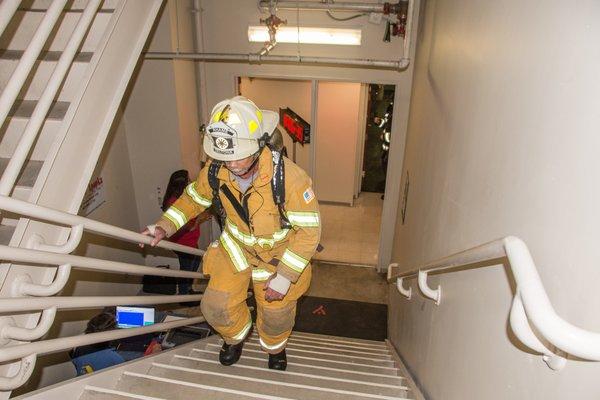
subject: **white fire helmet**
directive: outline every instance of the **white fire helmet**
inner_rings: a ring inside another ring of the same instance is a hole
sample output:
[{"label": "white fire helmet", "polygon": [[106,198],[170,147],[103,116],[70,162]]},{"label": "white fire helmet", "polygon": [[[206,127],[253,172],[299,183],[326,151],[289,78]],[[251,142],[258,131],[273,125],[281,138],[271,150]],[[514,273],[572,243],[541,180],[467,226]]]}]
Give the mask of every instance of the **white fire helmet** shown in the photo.
[{"label": "white fire helmet", "polygon": [[209,124],[207,125],[203,143],[204,150],[209,157],[221,161],[232,161],[244,159],[258,152],[260,148],[259,140],[269,139],[265,135],[270,136],[277,126],[279,118],[277,113],[269,110],[261,110],[250,100],[242,96],[237,96],[218,103],[212,110]]}]

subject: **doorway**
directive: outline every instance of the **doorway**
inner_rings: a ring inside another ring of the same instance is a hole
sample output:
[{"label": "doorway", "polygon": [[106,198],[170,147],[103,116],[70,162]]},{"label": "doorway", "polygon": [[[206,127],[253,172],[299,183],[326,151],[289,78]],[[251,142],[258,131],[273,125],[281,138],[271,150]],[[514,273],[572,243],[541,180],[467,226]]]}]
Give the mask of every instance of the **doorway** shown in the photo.
[{"label": "doorway", "polygon": [[[340,264],[349,264],[375,267],[378,261],[379,241],[383,203],[382,194],[385,188],[385,181],[380,173],[377,183],[383,187],[366,191],[362,186],[375,181],[375,169],[381,171],[381,152],[368,151],[366,146],[377,147],[372,143],[379,139],[379,135],[373,133],[368,137],[369,128],[374,132],[376,127],[374,120],[388,95],[383,86],[356,82],[304,80],[255,77],[242,77],[237,80],[238,93],[251,99],[261,108],[273,110],[290,109],[310,125],[310,142],[302,144],[296,141],[280,126],[289,158],[306,171],[312,178],[315,192],[320,203],[322,226],[321,243],[325,249],[314,256],[315,260]],[[381,95],[371,90],[373,86],[382,87]]]}]

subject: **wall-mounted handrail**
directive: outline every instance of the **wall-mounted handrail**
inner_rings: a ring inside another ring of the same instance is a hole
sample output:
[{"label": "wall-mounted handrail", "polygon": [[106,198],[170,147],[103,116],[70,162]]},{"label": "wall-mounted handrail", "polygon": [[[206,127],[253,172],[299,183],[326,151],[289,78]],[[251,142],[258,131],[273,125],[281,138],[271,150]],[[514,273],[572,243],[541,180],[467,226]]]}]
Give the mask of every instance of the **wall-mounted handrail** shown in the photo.
[{"label": "wall-mounted handrail", "polygon": [[36,31],[30,43],[20,59],[18,64],[10,78],[0,97],[0,125],[3,124],[8,114],[24,84],[44,45],[55,25],[67,1],[68,0],[54,0],[51,4]]},{"label": "wall-mounted handrail", "polygon": [[[510,323],[512,328],[525,345],[545,355],[544,359],[552,369],[560,369],[564,364],[564,358],[558,353],[563,352],[587,360],[600,361],[600,334],[582,329],[567,322],[556,313],[549,299],[527,245],[519,237],[508,236],[427,264],[420,268],[402,272],[396,264],[392,264],[388,270],[388,282],[393,283],[400,277],[405,283],[407,279],[417,277],[421,271],[429,274],[451,272],[468,267],[479,267],[497,265],[507,259],[517,286],[515,296],[519,298],[512,302]],[[561,351],[550,351],[538,340],[531,326],[547,341]],[[525,323],[526,318],[529,322]]]},{"label": "wall-mounted handrail", "polygon": [[13,187],[37,137],[38,133],[44,122],[47,114],[58,91],[71,65],[77,51],[80,46],[87,31],[92,22],[101,1],[102,0],[90,0],[84,10],[51,75],[24,130],[3,174],[0,180],[0,194],[4,195],[8,195],[12,192]]},{"label": "wall-mounted handrail", "polygon": [[[139,243],[150,244],[153,238],[142,234],[84,217],[72,214],[46,207],[9,197],[0,195],[0,209],[19,214],[27,217],[59,224],[75,226],[82,225],[85,230],[135,243]],[[205,251],[198,249],[181,245],[164,240],[158,243],[156,247],[182,252],[195,255],[203,255]]]},{"label": "wall-mounted handrail", "polygon": [[38,250],[26,249],[8,246],[0,245],[0,260],[7,260],[13,262],[39,264],[42,266],[53,265],[61,265],[68,264],[74,268],[127,274],[134,275],[148,275],[170,277],[200,279],[205,277],[202,273],[189,271],[151,267],[121,262],[93,258],[87,257],[48,252]]},{"label": "wall-mounted handrail", "polygon": [[61,309],[96,308],[103,307],[125,305],[137,305],[160,304],[200,301],[202,298],[202,294],[194,294],[192,295],[166,295],[144,296],[68,296],[62,297],[56,296],[50,297],[4,298],[0,299],[0,313],[43,310],[54,307]]}]

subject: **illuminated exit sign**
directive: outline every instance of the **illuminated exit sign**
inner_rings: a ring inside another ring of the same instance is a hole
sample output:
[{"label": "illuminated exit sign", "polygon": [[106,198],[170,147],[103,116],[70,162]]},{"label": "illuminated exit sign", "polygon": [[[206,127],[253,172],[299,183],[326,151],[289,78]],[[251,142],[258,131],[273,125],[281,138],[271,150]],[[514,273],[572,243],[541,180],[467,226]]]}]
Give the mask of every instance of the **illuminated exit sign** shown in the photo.
[{"label": "illuminated exit sign", "polygon": [[310,124],[304,120],[293,111],[289,108],[281,109],[281,107],[279,111],[280,117],[280,123],[291,137],[294,142],[298,142],[303,145],[310,143]]}]

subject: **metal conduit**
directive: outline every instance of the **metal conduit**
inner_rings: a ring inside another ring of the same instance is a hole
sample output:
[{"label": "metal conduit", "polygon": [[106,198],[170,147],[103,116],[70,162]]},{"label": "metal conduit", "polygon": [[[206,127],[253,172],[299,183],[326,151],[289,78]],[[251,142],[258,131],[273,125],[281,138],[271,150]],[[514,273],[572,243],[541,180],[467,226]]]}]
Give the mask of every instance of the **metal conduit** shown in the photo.
[{"label": "metal conduit", "polygon": [[125,305],[134,305],[163,304],[196,301],[201,301],[203,294],[196,294],[194,295],[168,295],[146,296],[113,296],[57,297],[59,296],[36,298],[32,297],[22,298],[8,298],[0,299],[0,313],[31,311],[43,310],[54,307],[62,309],[96,308],[103,307]]},{"label": "metal conduit", "polygon": [[46,116],[59,89],[71,65],[77,51],[95,15],[101,0],[90,0],[80,18],[38,102],[24,130],[4,172],[0,180],[0,194],[5,195],[9,195],[25,162],[39,131],[45,120]]},{"label": "metal conduit", "polygon": [[[307,1],[276,1],[276,8],[279,10],[319,10],[342,11],[353,11],[369,13],[373,12],[376,13],[384,13],[384,4],[369,4],[353,2],[342,2],[342,3]],[[261,0],[259,3],[259,7],[263,9],[268,10],[271,2],[268,0]]]},{"label": "metal conduit", "polygon": [[363,59],[351,59],[327,57],[296,56],[276,55],[267,55],[235,53],[188,53],[166,52],[145,52],[145,59],[174,59],[185,60],[208,61],[222,61],[241,62],[258,63],[262,62],[312,64],[318,64],[334,66],[351,66],[403,70],[407,68],[410,62],[410,58],[402,58],[398,61]]},{"label": "metal conduit", "polygon": [[0,245],[0,260],[7,260],[15,262],[40,264],[45,267],[47,264],[58,265],[70,264],[74,268],[102,271],[135,275],[147,275],[184,278],[204,278],[203,273],[152,267],[100,259],[42,251]]},{"label": "metal conduit", "polygon": [[34,354],[46,354],[74,348],[75,347],[108,341],[155,332],[164,331],[179,327],[200,323],[205,321],[205,317],[193,317],[177,321],[155,324],[139,328],[120,329],[77,336],[47,340],[3,348],[0,354],[0,363],[25,357]]},{"label": "metal conduit", "polygon": [[[150,244],[154,238],[122,228],[83,217],[61,211],[15,199],[10,197],[0,195],[0,209],[40,220],[47,221],[59,224],[75,226],[82,225],[86,230],[100,234],[136,243]],[[202,250],[162,240],[155,246],[167,249],[195,255],[202,255],[206,252]]]},{"label": "metal conduit", "polygon": [[68,0],[54,0],[45,15],[18,64],[0,97],[0,124],[3,124],[23,85],[38,57],[46,41],[54,27],[67,1]]}]

